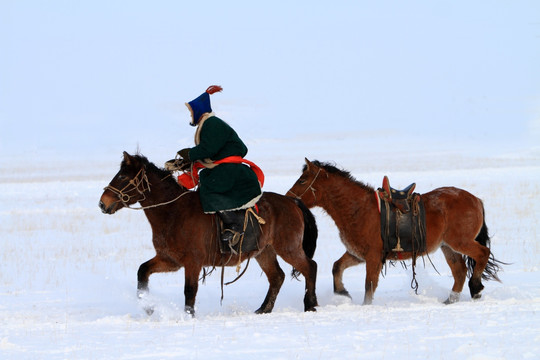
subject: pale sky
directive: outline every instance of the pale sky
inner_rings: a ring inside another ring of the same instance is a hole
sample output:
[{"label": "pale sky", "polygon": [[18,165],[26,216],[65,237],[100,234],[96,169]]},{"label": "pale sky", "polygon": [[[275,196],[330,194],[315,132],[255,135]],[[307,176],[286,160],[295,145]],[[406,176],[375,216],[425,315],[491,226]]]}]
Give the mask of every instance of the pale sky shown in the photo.
[{"label": "pale sky", "polygon": [[540,141],[540,2],[536,1],[240,1],[44,1],[0,0],[0,118],[2,125],[0,150],[4,153],[16,152],[19,146],[36,153],[43,150],[74,151],[81,148],[133,149],[135,143],[143,148],[169,142],[173,148],[193,135],[184,103],[198,96],[211,84],[222,85],[225,92],[211,96],[215,111],[247,138],[286,138],[305,134],[383,132],[401,128],[420,137],[440,137],[442,141]]}]

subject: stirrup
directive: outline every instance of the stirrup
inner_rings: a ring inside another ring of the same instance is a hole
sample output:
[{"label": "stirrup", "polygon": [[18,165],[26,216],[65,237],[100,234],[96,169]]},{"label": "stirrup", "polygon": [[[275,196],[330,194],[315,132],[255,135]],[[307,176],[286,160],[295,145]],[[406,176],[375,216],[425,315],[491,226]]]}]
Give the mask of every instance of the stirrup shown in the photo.
[{"label": "stirrup", "polygon": [[230,243],[230,246],[235,246],[241,239],[244,234],[242,231],[242,233],[231,229],[224,229],[222,233],[221,240],[221,241]]}]

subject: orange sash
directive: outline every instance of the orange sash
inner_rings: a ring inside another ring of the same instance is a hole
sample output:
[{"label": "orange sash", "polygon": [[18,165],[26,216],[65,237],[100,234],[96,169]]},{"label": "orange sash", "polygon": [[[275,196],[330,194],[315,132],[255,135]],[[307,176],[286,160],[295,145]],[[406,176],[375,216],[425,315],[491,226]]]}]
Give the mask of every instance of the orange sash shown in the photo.
[{"label": "orange sash", "polygon": [[[178,176],[178,183],[187,189],[191,189],[198,185],[199,181],[199,176],[198,174],[199,170],[205,167],[199,162],[195,162],[192,166],[192,170]],[[264,175],[262,170],[254,163],[239,156],[230,156],[223,159],[215,161],[214,164],[218,165],[225,163],[233,163],[246,164],[253,170],[257,177],[261,187],[262,188],[264,184]]]}]

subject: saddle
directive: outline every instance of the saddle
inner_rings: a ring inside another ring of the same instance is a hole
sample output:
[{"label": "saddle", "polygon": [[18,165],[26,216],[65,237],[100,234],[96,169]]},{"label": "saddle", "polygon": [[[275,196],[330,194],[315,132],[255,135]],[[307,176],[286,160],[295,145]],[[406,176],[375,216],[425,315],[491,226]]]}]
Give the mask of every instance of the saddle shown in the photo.
[{"label": "saddle", "polygon": [[219,216],[215,215],[217,229],[217,237],[219,244],[221,253],[224,254],[228,253],[237,254],[252,252],[252,251],[259,250],[259,239],[261,232],[261,225],[265,224],[265,220],[258,215],[258,211],[256,207],[252,207],[245,211],[244,216],[243,230],[240,236],[235,236],[232,240],[228,242],[220,240],[222,234],[225,230],[223,223]]},{"label": "saddle", "polygon": [[425,213],[424,205],[421,196],[417,193],[413,193],[416,186],[414,182],[402,190],[398,190],[391,187],[387,176],[384,176],[382,187],[377,190],[377,195],[380,207],[381,225],[381,235],[384,247],[384,251],[383,262],[391,252],[399,259],[402,252],[412,252],[414,260],[418,253],[425,252],[426,248]]}]

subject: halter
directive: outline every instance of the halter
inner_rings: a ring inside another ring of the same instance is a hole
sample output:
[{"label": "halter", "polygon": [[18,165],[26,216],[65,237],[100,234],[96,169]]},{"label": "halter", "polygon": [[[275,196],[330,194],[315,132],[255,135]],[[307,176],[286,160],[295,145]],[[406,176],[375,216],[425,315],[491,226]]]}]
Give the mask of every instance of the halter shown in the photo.
[{"label": "halter", "polygon": [[316,190],[317,189],[313,188],[313,185],[320,173],[321,169],[320,167],[317,173],[311,182],[308,186],[300,196],[296,195],[295,193],[290,190],[286,194],[291,193],[296,198],[300,200],[305,194],[308,190],[311,190],[313,195],[314,199],[316,199],[316,193],[315,195]]}]

